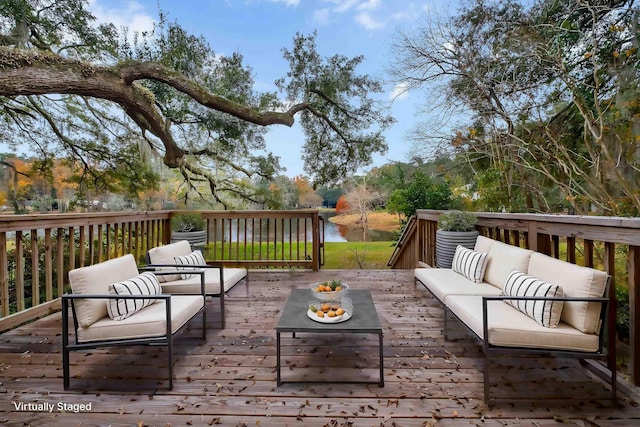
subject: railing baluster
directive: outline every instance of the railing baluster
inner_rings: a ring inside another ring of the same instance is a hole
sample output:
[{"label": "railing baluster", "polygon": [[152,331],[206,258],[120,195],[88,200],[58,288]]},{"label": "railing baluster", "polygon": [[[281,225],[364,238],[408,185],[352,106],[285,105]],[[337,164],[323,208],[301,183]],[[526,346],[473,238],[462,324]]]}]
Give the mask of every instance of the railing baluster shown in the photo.
[{"label": "railing baluster", "polygon": [[[47,227],[44,231],[45,238],[44,247],[45,276],[45,298],[47,302],[53,300],[53,265],[52,250],[51,229]],[[56,295],[57,298],[59,295]]]},{"label": "railing baluster", "polygon": [[7,249],[7,236],[5,231],[0,232],[0,304],[0,312],[3,318],[10,314],[9,281],[8,254]]},{"label": "railing baluster", "polygon": [[23,235],[22,231],[18,230],[15,235],[16,255],[15,266],[16,264],[15,282],[17,312],[25,309],[24,278],[24,256],[23,243],[22,239]]},{"label": "railing baluster", "polygon": [[39,279],[40,265],[39,259],[38,238],[38,233],[37,229],[32,229],[30,233],[31,261],[31,295],[32,293],[31,307],[34,307],[40,304],[40,283]]}]

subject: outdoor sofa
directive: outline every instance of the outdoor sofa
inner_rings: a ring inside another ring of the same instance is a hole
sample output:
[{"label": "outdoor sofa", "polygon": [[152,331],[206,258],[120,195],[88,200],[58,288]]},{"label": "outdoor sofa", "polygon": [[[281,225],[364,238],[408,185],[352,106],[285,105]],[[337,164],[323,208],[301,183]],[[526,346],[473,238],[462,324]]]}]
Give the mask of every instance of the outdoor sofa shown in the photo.
[{"label": "outdoor sofa", "polygon": [[[535,355],[607,360],[608,355],[605,341],[609,304],[607,296],[610,276],[605,272],[565,262],[540,253],[511,245],[479,235],[473,250],[458,246],[451,268],[415,268],[415,282],[425,286],[445,308],[445,338],[447,338],[447,318],[453,315],[481,342],[485,353],[484,382],[485,402],[490,403],[489,359],[494,355]],[[612,398],[616,401],[616,371],[614,366],[610,377]]]},{"label": "outdoor sofa", "polygon": [[[200,282],[199,291],[193,295],[169,295],[162,292],[156,274],[148,272],[139,273],[135,259],[131,254],[69,271],[69,279],[72,293],[62,295],[63,382],[65,391],[70,385],[70,352],[105,347],[141,345],[162,345],[167,346],[168,388],[173,389],[173,357],[172,344],[174,335],[198,314],[202,312],[202,339],[206,341],[206,317],[203,272],[194,271]],[[69,317],[72,317],[73,335],[69,323]]]}]

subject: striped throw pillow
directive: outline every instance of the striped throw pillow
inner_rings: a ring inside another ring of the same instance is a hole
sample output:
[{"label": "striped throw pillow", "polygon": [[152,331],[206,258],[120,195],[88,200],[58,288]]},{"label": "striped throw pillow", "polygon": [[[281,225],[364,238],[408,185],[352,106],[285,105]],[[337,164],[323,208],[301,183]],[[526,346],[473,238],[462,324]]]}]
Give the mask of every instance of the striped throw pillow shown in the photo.
[{"label": "striped throw pillow", "polygon": [[[503,292],[505,296],[540,297],[564,297],[563,290],[559,285],[551,284],[525,274],[516,270],[512,270],[506,280]],[[557,326],[560,320],[564,301],[540,300],[505,300],[505,302],[532,318],[542,326],[552,328]]]},{"label": "striped throw pillow", "polygon": [[458,245],[454,254],[452,265],[452,270],[457,273],[461,274],[476,283],[482,283],[487,264],[487,253],[477,252],[459,245]]},{"label": "striped throw pillow", "polygon": [[[155,275],[150,272],[145,272],[127,280],[107,285],[109,295],[144,296],[151,296],[161,294],[161,287]],[[117,320],[124,320],[145,307],[157,301],[158,300],[153,298],[137,299],[126,299],[116,298],[108,300],[107,309],[110,318]]]},{"label": "striped throw pillow", "polygon": [[[193,266],[199,266],[206,265],[206,262],[200,250],[197,250],[187,255],[174,257],[176,264],[186,266],[192,266],[189,268],[182,268],[178,267],[177,270],[194,270]],[[188,279],[196,275],[183,273],[181,275],[181,279]]]}]

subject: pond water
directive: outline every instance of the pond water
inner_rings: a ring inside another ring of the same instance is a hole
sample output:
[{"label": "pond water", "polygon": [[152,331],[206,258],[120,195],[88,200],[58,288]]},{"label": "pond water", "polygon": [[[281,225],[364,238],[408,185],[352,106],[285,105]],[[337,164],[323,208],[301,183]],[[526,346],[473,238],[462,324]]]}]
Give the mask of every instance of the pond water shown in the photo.
[{"label": "pond water", "polygon": [[[336,216],[335,212],[320,212],[320,216],[324,218],[325,240],[327,242],[354,242],[363,241],[362,230],[357,226],[339,225],[330,221],[329,218]],[[395,237],[395,233],[391,231],[385,231],[381,230],[369,229],[366,235],[366,241],[392,241]]]}]

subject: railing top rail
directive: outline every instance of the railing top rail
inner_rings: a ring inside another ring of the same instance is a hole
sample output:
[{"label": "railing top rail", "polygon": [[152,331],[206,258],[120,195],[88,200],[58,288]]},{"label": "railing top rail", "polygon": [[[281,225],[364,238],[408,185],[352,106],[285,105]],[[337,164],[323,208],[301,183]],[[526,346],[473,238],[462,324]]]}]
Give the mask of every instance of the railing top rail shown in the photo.
[{"label": "railing top rail", "polygon": [[0,215],[0,232],[49,228],[84,225],[88,225],[108,223],[120,223],[132,221],[162,219],[167,219],[172,211],[139,211],[135,212],[127,211],[121,212],[102,212],[80,213],[40,214],[14,215]]},{"label": "railing top rail", "polygon": [[[569,224],[600,226],[622,228],[640,229],[640,218],[630,217],[613,217],[578,215],[554,214],[514,213],[473,212],[479,219],[479,221],[486,220],[523,221],[528,221]],[[446,211],[442,210],[418,210],[417,215],[419,219],[437,221],[438,217]]]}]

